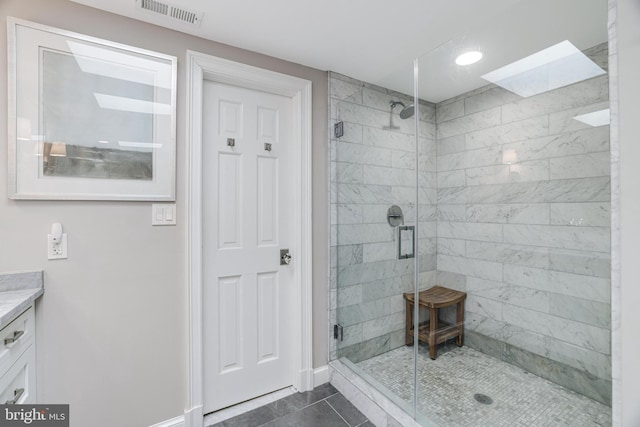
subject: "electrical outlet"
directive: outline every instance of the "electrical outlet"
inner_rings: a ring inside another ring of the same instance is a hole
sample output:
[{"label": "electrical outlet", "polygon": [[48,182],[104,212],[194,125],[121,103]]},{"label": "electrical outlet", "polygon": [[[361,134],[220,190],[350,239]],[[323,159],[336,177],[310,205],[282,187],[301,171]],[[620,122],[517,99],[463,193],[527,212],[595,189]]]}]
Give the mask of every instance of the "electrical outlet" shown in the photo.
[{"label": "electrical outlet", "polygon": [[54,243],[51,234],[47,234],[48,242],[47,241],[48,258],[49,260],[60,259],[64,259],[68,258],[67,253],[67,234],[63,232],[61,242],[58,244]]}]

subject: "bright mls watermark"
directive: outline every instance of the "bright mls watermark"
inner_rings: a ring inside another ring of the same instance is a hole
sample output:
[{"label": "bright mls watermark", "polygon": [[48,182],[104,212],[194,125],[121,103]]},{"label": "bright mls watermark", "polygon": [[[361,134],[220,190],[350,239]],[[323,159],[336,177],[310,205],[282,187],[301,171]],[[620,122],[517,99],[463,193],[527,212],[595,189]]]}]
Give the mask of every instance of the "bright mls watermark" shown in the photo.
[{"label": "bright mls watermark", "polygon": [[48,427],[69,427],[69,404],[47,405],[41,405],[15,404],[13,405],[0,405],[0,426],[4,427],[21,426]]}]

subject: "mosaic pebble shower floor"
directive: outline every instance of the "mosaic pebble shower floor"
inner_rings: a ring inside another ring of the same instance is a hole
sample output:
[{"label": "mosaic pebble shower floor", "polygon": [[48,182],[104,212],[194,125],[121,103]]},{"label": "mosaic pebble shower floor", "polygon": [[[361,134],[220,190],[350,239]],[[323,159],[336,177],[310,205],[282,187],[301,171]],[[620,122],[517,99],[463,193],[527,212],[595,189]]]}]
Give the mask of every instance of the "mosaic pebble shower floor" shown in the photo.
[{"label": "mosaic pebble shower floor", "polygon": [[[428,347],[420,345],[418,365],[419,411],[439,426],[464,427],[490,427],[573,426],[577,427],[598,426],[611,426],[611,408],[523,370],[465,346],[460,348],[450,345],[443,350],[439,349],[438,358],[434,361],[428,357]],[[412,403],[413,389],[413,347],[402,347],[359,363],[357,366],[403,400]],[[476,393],[486,394],[494,401],[487,406],[473,399]]]}]

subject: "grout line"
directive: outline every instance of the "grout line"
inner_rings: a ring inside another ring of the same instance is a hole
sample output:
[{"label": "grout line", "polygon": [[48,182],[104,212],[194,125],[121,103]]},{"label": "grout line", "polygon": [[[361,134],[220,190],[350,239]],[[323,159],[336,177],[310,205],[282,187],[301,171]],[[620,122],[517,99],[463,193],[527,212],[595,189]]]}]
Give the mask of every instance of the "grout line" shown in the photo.
[{"label": "grout line", "polygon": [[341,415],[339,411],[330,404],[331,403],[327,401],[327,398],[324,399],[327,404],[345,423],[348,427],[352,427],[350,423]]}]

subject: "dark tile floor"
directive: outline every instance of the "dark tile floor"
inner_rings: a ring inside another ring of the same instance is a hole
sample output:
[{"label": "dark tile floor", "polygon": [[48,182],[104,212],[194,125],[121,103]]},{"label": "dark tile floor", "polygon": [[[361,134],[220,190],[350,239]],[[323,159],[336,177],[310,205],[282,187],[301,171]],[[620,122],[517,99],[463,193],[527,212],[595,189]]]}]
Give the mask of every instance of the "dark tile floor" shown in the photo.
[{"label": "dark tile floor", "polygon": [[375,426],[356,408],[330,384],[326,383],[308,392],[294,394],[211,426],[209,427],[257,427],[261,426],[270,427],[371,427]]}]

